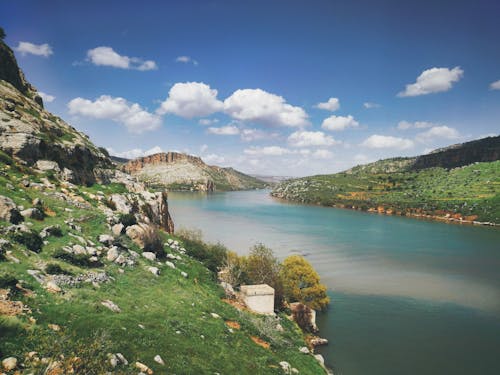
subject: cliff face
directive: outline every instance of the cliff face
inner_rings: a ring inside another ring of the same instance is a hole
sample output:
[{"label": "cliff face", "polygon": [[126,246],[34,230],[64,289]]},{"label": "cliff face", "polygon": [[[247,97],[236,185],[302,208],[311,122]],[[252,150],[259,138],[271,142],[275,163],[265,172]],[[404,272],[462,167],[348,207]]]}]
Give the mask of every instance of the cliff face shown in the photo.
[{"label": "cliff face", "polygon": [[122,170],[137,177],[142,181],[151,186],[163,187],[173,190],[210,191],[221,190],[241,190],[265,187],[265,183],[253,177],[246,175],[231,168],[222,168],[215,166],[210,166],[204,163],[201,158],[185,154],[173,152],[160,153],[132,160],[121,166]]},{"label": "cliff face", "polygon": [[441,150],[437,150],[429,154],[418,156],[413,164],[412,169],[419,170],[434,167],[442,167],[448,169],[464,166],[477,162],[488,162],[495,161],[500,159],[500,136],[489,137],[449,147]]},{"label": "cliff face", "polygon": [[95,171],[113,167],[110,159],[91,142],[86,135],[82,134],[62,120],[43,109],[42,102],[37,95],[35,89],[25,80],[24,75],[18,66],[12,50],[0,40],[0,150],[22,161],[29,166],[33,166],[40,160],[46,160],[56,162],[52,166],[59,170],[71,182],[82,184],[91,184],[99,179]]}]

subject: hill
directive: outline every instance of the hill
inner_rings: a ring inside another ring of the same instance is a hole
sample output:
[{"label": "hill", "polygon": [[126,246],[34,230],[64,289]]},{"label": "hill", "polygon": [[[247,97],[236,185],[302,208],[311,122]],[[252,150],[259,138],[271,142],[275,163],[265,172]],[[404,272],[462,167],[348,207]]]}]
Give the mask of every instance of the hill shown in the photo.
[{"label": "hill", "polygon": [[0,372],[7,374],[137,374],[196,373],[283,374],[283,367],[296,368],[302,374],[316,374],[324,372],[314,356],[298,351],[306,344],[302,333],[296,324],[281,314],[276,317],[256,315],[246,310],[237,309],[223,299],[225,295],[214,273],[215,260],[207,266],[207,258],[212,248],[204,243],[195,249],[173,235],[174,228],[165,192],[151,192],[129,175],[115,169],[106,152],[92,144],[86,136],[46,111],[31,85],[23,91],[25,81],[9,48],[0,39],[0,55],[5,52],[8,58],[0,60],[0,72],[9,72],[0,81]]},{"label": "hill", "polygon": [[329,175],[321,175],[289,180],[277,185],[271,193],[274,197],[305,203],[355,209],[373,212],[432,218],[440,220],[463,222],[479,222],[500,224],[500,162],[498,158],[500,146],[500,137],[489,137],[483,139],[458,145],[429,154],[411,158],[393,158],[355,167],[340,173]]},{"label": "hill", "polygon": [[241,190],[261,188],[265,187],[265,182],[253,177],[244,174],[232,168],[223,168],[215,166],[210,166],[206,164],[198,157],[180,153],[172,152],[161,153],[139,158],[129,161],[121,167],[123,171],[129,173],[148,185],[157,188],[166,188],[170,190],[203,191],[216,191]]}]

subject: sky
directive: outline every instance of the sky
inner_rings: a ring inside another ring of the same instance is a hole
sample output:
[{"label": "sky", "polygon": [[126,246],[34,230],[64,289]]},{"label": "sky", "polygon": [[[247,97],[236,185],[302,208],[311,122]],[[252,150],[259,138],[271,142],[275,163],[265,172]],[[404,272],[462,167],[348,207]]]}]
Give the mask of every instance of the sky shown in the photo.
[{"label": "sky", "polygon": [[44,98],[46,108],[89,136],[94,143],[108,149],[111,154],[131,158],[162,151],[178,151],[200,156],[209,164],[233,167],[247,173],[267,175],[294,176],[333,173],[364,163],[388,157],[417,155],[445,146],[500,133],[500,2],[492,0],[416,1],[393,0],[343,1],[334,0],[170,1],[131,1],[1,0],[0,5],[0,24],[7,34],[5,41],[14,49],[19,65]]}]

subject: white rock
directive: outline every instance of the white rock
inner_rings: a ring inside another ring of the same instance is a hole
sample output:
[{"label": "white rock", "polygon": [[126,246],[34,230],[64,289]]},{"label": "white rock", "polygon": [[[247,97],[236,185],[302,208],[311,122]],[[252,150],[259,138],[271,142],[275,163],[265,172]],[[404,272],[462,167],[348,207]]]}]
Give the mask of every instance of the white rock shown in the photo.
[{"label": "white rock", "polygon": [[143,251],[142,256],[145,258],[151,261],[157,260],[156,259],[156,255],[152,252],[144,252]]},{"label": "white rock", "polygon": [[298,350],[302,353],[305,354],[309,354],[310,352],[308,348],[304,346],[305,347],[302,347]]},{"label": "white rock", "polygon": [[9,357],[3,360],[2,359],[2,364],[3,368],[7,371],[10,371],[16,368],[17,366],[17,359],[14,357]]},{"label": "white rock", "polygon": [[121,312],[121,309],[114,303],[110,300],[104,300],[106,301],[102,301],[101,304],[106,307],[112,311],[117,313]]},{"label": "white rock", "polygon": [[127,360],[122,354],[123,353],[116,353],[117,358],[125,365],[128,365],[128,361]]},{"label": "white rock", "polygon": [[181,275],[185,278],[189,277],[188,276],[188,274],[186,272],[182,271],[181,270]]},{"label": "white rock", "polygon": [[157,276],[159,275],[160,271],[157,267],[148,267],[148,269],[147,267],[148,271]]},{"label": "white rock", "polygon": [[284,373],[289,374],[290,374],[291,370],[291,366],[288,362],[284,361],[280,361],[279,364],[284,372]]},{"label": "white rock", "polygon": [[108,246],[112,244],[114,239],[113,238],[112,236],[106,234],[102,234],[98,237],[98,241],[103,244]]},{"label": "white rock", "polygon": [[314,357],[321,365],[322,366],[324,366],[324,357],[320,354],[315,354]]},{"label": "white rock", "polygon": [[62,291],[62,289],[55,283],[56,282],[50,281],[45,284],[45,289],[50,292],[54,293],[58,293]]},{"label": "white rock", "polygon": [[169,267],[173,269],[177,268],[175,266],[172,262],[168,261],[166,261],[165,264]]},{"label": "white rock", "polygon": [[87,254],[86,248],[80,245],[75,245],[72,247],[74,254],[80,255],[83,254]]},{"label": "white rock", "polygon": [[176,256],[170,253],[165,256],[169,259],[171,259],[175,260],[176,258]]},{"label": "white rock", "polygon": [[120,255],[119,252],[118,247],[114,246],[108,250],[107,255],[107,260],[111,262],[115,261],[118,257]]},{"label": "white rock", "polygon": [[112,226],[112,232],[115,237],[118,237],[122,232],[124,228],[124,225],[121,223],[119,223]]},{"label": "white rock", "polygon": [[154,358],[154,361],[162,365],[166,365],[165,364],[163,360],[160,355],[156,355]]},{"label": "white rock", "polygon": [[215,313],[211,313],[211,316],[214,318],[221,318],[220,315],[219,315]]},{"label": "white rock", "polygon": [[113,261],[116,263],[120,265],[122,265],[126,263],[127,263],[127,258],[122,254],[121,254]]}]

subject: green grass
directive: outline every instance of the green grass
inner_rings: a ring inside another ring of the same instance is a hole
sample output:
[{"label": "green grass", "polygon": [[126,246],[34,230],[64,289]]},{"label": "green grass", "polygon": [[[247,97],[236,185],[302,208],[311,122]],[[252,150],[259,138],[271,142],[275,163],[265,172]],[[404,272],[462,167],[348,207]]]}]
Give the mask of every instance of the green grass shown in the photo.
[{"label": "green grass", "polygon": [[[447,170],[443,168],[429,168],[418,172],[401,169],[392,173],[386,173],[376,170],[354,168],[351,173],[339,173],[332,175],[320,175],[287,181],[277,186],[273,191],[273,195],[296,201],[329,206],[340,205],[360,208],[365,210],[381,206],[404,213],[419,210],[431,214],[439,214],[443,212],[456,213],[466,216],[477,216],[477,220],[500,223],[500,161],[484,163],[477,163],[464,167]],[[403,165],[406,159],[402,159]]]},{"label": "green grass", "polygon": [[[10,317],[0,315],[0,357],[15,356],[21,361],[29,351],[38,351],[40,356],[57,359],[62,353],[67,360],[75,356],[81,357],[85,365],[79,369],[80,373],[101,373],[112,370],[105,359],[107,353],[123,353],[131,365],[117,368],[118,373],[135,374],[139,371],[132,366],[136,360],[145,363],[158,374],[172,373],[183,374],[282,374],[279,361],[287,361],[302,374],[318,374],[323,372],[312,356],[301,354],[297,349],[305,344],[302,334],[296,325],[283,316],[280,322],[285,332],[276,331],[274,319],[239,311],[222,300],[222,288],[214,281],[215,274],[198,261],[186,256],[176,262],[177,270],[139,258],[137,266],[124,268],[124,273],[119,273],[119,266],[107,262],[98,269],[83,267],[53,257],[68,243],[79,243],[69,232],[96,241],[99,234],[109,233],[104,214],[93,206],[81,208],[32,188],[21,188],[19,183],[22,178],[37,179],[34,175],[24,176],[0,163],[0,194],[9,196],[17,203],[29,208],[34,198],[41,198],[55,215],[45,217],[43,221],[27,220],[35,232],[49,225],[59,225],[62,230],[62,237],[49,236],[40,253],[30,252],[22,243],[13,243],[11,250],[20,263],[0,261],[0,274],[8,274],[21,281],[24,287],[34,291],[30,297],[18,292],[13,299],[21,301],[31,309],[31,313]],[[38,282],[27,273],[28,269],[43,269],[49,263],[52,269],[62,268],[66,272],[76,275],[93,270],[106,273],[114,279],[97,287],[85,283],[73,287],[63,286],[64,294],[52,294],[43,289]],[[103,191],[106,195],[124,190],[122,185],[95,186],[78,189],[75,193],[88,200],[87,194]],[[113,313],[99,302],[110,299],[121,308],[121,313]],[[257,336],[271,344],[270,349],[264,349],[253,342],[249,336]],[[71,217],[82,228],[82,232],[75,232],[63,222]],[[224,320],[232,320],[241,323],[241,329],[231,333]],[[133,250],[140,252],[139,248],[124,235],[119,239]],[[160,276],[155,276],[145,269],[149,264],[160,268]],[[153,361],[155,355],[160,355],[166,364],[162,366]],[[61,326],[61,331],[55,332],[49,328],[49,323]],[[218,313],[222,319],[213,318],[210,313]],[[181,277],[180,271],[188,272],[188,278]],[[171,236],[162,233],[164,241]],[[14,190],[8,189],[7,184],[14,185]],[[44,372],[39,368],[33,367],[34,371]],[[36,323],[30,322],[29,317],[36,319]],[[3,227],[9,223],[0,222]]]}]

